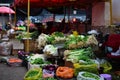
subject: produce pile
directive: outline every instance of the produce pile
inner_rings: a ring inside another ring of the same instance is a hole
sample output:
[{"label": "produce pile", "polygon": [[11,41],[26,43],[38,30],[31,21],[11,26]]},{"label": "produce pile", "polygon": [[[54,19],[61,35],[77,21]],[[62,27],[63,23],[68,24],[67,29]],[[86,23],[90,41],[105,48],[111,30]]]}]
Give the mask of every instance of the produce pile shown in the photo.
[{"label": "produce pile", "polygon": [[51,45],[58,44],[64,44],[64,47],[67,49],[74,49],[87,47],[93,45],[98,45],[98,41],[96,39],[94,35],[77,35],[77,36],[73,34],[68,35],[66,36],[61,32],[55,32],[50,35],[48,35],[43,33],[42,32],[39,36],[38,33],[37,31],[30,33],[29,32],[29,36],[27,32],[23,32],[17,36],[15,37],[20,40],[21,40],[25,38],[25,39],[29,38],[33,39],[37,39],[36,40],[38,43],[38,47],[39,49],[43,49],[47,44],[53,44]]},{"label": "produce pile", "polygon": [[104,79],[95,74],[88,72],[83,71],[78,73],[80,74],[77,76],[77,80],[104,80]]},{"label": "produce pile", "polygon": [[32,69],[27,72],[24,78],[24,80],[40,80],[38,79],[42,78],[42,68],[38,68],[36,69]]},{"label": "produce pile", "polygon": [[64,58],[66,61],[70,61],[74,63],[78,63],[80,59],[81,60],[82,60],[86,61],[90,59],[90,58],[94,58],[94,53],[93,55],[92,48],[90,47],[86,48],[84,48],[71,50],[65,50],[64,53]]},{"label": "produce pile", "polygon": [[36,64],[40,66],[44,65],[45,64],[50,64],[50,62],[46,61],[45,62],[45,57],[43,55],[37,54],[33,54],[27,57],[28,61],[32,64]]},{"label": "produce pile", "polygon": [[26,39],[30,39],[28,38],[33,39],[37,39],[39,35],[38,31],[30,32],[27,33],[26,31],[22,31],[22,32],[18,34],[15,38],[19,40]]},{"label": "produce pile", "polygon": [[[94,35],[75,35],[73,34],[65,36],[63,33],[59,32],[55,32],[50,35],[43,34],[43,33],[39,35],[38,40],[37,38],[38,43],[38,47],[43,50],[44,56],[37,55],[39,54],[33,55],[28,57],[28,60],[31,65],[38,65],[40,66],[36,68],[40,68],[41,72],[40,74],[35,72],[37,76],[38,74],[42,76],[37,77],[37,79],[35,80],[57,80],[61,79],[70,80],[75,80],[73,79],[74,77],[78,80],[102,80],[99,76],[99,71],[98,71],[101,66],[101,64],[96,60],[96,56],[94,54],[93,50],[93,46],[97,46],[98,45],[98,41],[96,39]],[[51,62],[46,61],[49,55],[52,58],[58,56],[58,47],[54,45],[56,44],[64,44],[63,48],[67,49],[63,52],[64,57],[61,58],[63,58],[65,62],[71,62],[73,67],[65,66],[67,65],[62,66],[58,64],[51,64]],[[110,66],[109,71],[111,68]],[[85,73],[80,73],[83,72]],[[28,79],[31,80],[33,79]],[[103,65],[102,67],[104,67]]]},{"label": "produce pile", "polygon": [[60,43],[64,43],[62,42],[66,41],[66,38],[62,32],[54,32],[50,35],[49,36],[47,39],[48,39],[48,43],[53,44]]},{"label": "produce pile", "polygon": [[57,78],[65,79],[69,79],[73,78],[74,74],[74,69],[72,68],[59,66],[59,67],[56,65],[50,64],[48,65],[44,65],[43,67],[31,69],[27,72],[24,78],[24,80],[29,80],[27,79],[32,80],[57,80]]},{"label": "produce pile", "polygon": [[98,42],[94,36],[95,35],[90,35],[84,36],[86,35],[80,35],[76,36],[72,34],[67,36],[67,41],[65,43],[65,48],[70,49],[74,49],[87,47],[93,45],[97,45],[98,43]]}]

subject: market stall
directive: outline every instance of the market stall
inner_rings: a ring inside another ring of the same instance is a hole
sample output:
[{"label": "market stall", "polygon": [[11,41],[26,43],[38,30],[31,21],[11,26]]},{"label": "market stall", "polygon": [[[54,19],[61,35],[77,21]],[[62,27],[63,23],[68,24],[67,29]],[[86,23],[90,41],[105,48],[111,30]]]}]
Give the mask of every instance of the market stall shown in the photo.
[{"label": "market stall", "polygon": [[[24,78],[25,80],[28,79],[50,79],[52,78],[54,80],[58,79],[73,80],[75,79],[80,80],[84,79],[88,80],[91,79],[100,80],[104,80],[103,77],[98,76],[102,73],[109,73],[112,67],[111,66],[108,61],[102,60],[104,61],[98,60],[96,60],[96,56],[94,54],[95,47],[99,46],[98,45],[98,42],[95,37],[94,35],[78,35],[78,33],[77,32],[73,32],[73,34],[66,35],[60,32],[55,32],[49,35],[43,34],[42,34],[38,37],[37,42],[38,40],[38,45],[39,49],[43,50],[43,56],[36,54],[34,54],[30,55],[26,54],[20,56],[28,56],[28,60],[29,66],[32,66],[32,69],[29,69],[29,70],[25,76]],[[29,19],[30,13],[29,15],[30,9],[30,3],[32,8],[32,3],[37,3],[41,1],[42,1],[42,4],[38,5],[41,7],[45,7],[47,5],[48,5],[47,7],[52,6],[52,7],[57,5],[50,5],[54,3],[59,3],[58,7],[64,4],[66,6],[71,6],[75,4],[77,4],[77,6],[80,6],[79,3],[84,3],[85,5],[92,4],[100,1],[96,0],[89,1],[83,0],[78,1],[74,0],[50,0],[44,0],[46,1],[38,0],[40,1],[35,0],[32,2],[32,0],[27,0],[30,2],[24,1],[18,1],[18,3],[28,3],[28,28],[29,26]],[[62,43],[62,48],[65,48],[64,52],[60,53],[63,55],[61,57],[59,54],[58,49],[59,47],[54,45],[60,45],[60,49]],[[61,64],[63,65],[58,64],[62,61],[58,61],[58,56],[60,59],[64,61],[61,63],[67,63],[68,61],[72,63],[68,65],[66,64]],[[48,62],[47,60],[48,58],[52,58],[56,60],[55,61],[54,63],[51,61]],[[29,38],[28,41],[27,52],[29,52]],[[98,72],[101,67],[105,69],[102,70],[102,72]],[[27,33],[29,33],[29,30],[27,30]],[[22,5],[23,6],[25,6],[25,4]],[[20,5],[16,5],[19,7]],[[64,60],[62,59],[64,56]],[[111,77],[107,77],[110,78],[111,80]],[[33,66],[36,65],[38,66]],[[81,72],[84,71],[86,72]],[[28,39],[28,36],[27,37]]]},{"label": "market stall", "polygon": [[[112,67],[111,66],[106,60],[99,60],[95,59],[97,58],[94,53],[95,48],[93,48],[98,46],[98,42],[94,36],[95,35],[78,35],[77,33],[66,35],[60,32],[55,32],[50,35],[44,34],[40,34],[37,40],[39,49],[40,49],[44,52],[41,54],[34,54],[29,53],[29,54],[24,52],[20,53],[19,52],[19,56],[23,56],[21,57],[27,56],[29,70],[26,74],[24,78],[25,79],[29,78],[32,79],[46,79],[50,78],[55,79],[67,79],[65,80],[73,79],[78,80],[83,78],[87,78],[84,76],[84,77],[81,75],[83,70],[87,77],[87,74],[97,76],[102,73],[109,73]],[[32,74],[31,73],[34,73],[37,69],[35,68],[39,68],[40,74],[39,71],[37,75],[36,73],[35,76],[27,76]],[[64,51],[60,52],[57,50],[60,48],[64,48]],[[102,80],[102,78],[100,79],[100,77],[96,77],[99,78],[99,79]],[[101,67],[103,68],[105,69],[101,69]],[[62,74],[66,74],[65,76]],[[67,74],[72,73],[69,75]],[[41,70],[42,68],[42,72]],[[93,78],[92,76],[91,78]],[[32,69],[32,72],[31,71]]]}]

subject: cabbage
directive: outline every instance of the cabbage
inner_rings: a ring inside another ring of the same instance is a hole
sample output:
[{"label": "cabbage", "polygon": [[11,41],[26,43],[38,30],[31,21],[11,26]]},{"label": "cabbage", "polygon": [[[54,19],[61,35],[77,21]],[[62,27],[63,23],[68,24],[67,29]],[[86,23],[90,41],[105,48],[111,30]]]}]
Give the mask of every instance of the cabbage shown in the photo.
[{"label": "cabbage", "polygon": [[44,53],[51,56],[57,56],[58,54],[57,47],[55,47],[52,45],[46,45],[43,50]]}]

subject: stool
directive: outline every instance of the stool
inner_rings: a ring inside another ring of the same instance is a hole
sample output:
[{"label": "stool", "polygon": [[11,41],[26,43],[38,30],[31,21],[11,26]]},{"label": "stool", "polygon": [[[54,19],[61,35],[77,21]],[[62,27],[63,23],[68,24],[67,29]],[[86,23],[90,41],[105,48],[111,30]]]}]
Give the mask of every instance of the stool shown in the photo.
[{"label": "stool", "polygon": [[104,78],[106,80],[112,80],[112,79],[110,74],[100,74],[100,76]]}]

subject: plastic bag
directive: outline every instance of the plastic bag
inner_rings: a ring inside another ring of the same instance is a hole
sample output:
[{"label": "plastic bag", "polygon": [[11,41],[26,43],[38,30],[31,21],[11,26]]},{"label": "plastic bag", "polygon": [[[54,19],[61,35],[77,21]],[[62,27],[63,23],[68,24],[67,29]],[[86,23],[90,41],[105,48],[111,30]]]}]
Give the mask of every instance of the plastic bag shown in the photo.
[{"label": "plastic bag", "polygon": [[93,73],[98,74],[98,65],[96,64],[84,65],[80,65],[79,63],[75,63],[74,65],[74,69],[75,73],[73,73],[77,76],[80,71],[85,71]]},{"label": "plastic bag", "polygon": [[100,63],[100,67],[103,67],[103,73],[109,73],[112,68],[112,66],[107,60],[103,59],[98,59],[96,60]]},{"label": "plastic bag", "polygon": [[103,77],[99,77],[98,75],[88,72],[86,72],[82,71],[81,73],[80,71],[77,77],[77,80],[104,80],[104,78]]},{"label": "plastic bag", "polygon": [[0,43],[0,53],[1,55],[5,55],[6,57],[6,55],[10,55],[12,51],[13,46],[12,45],[10,42],[4,42]]}]

